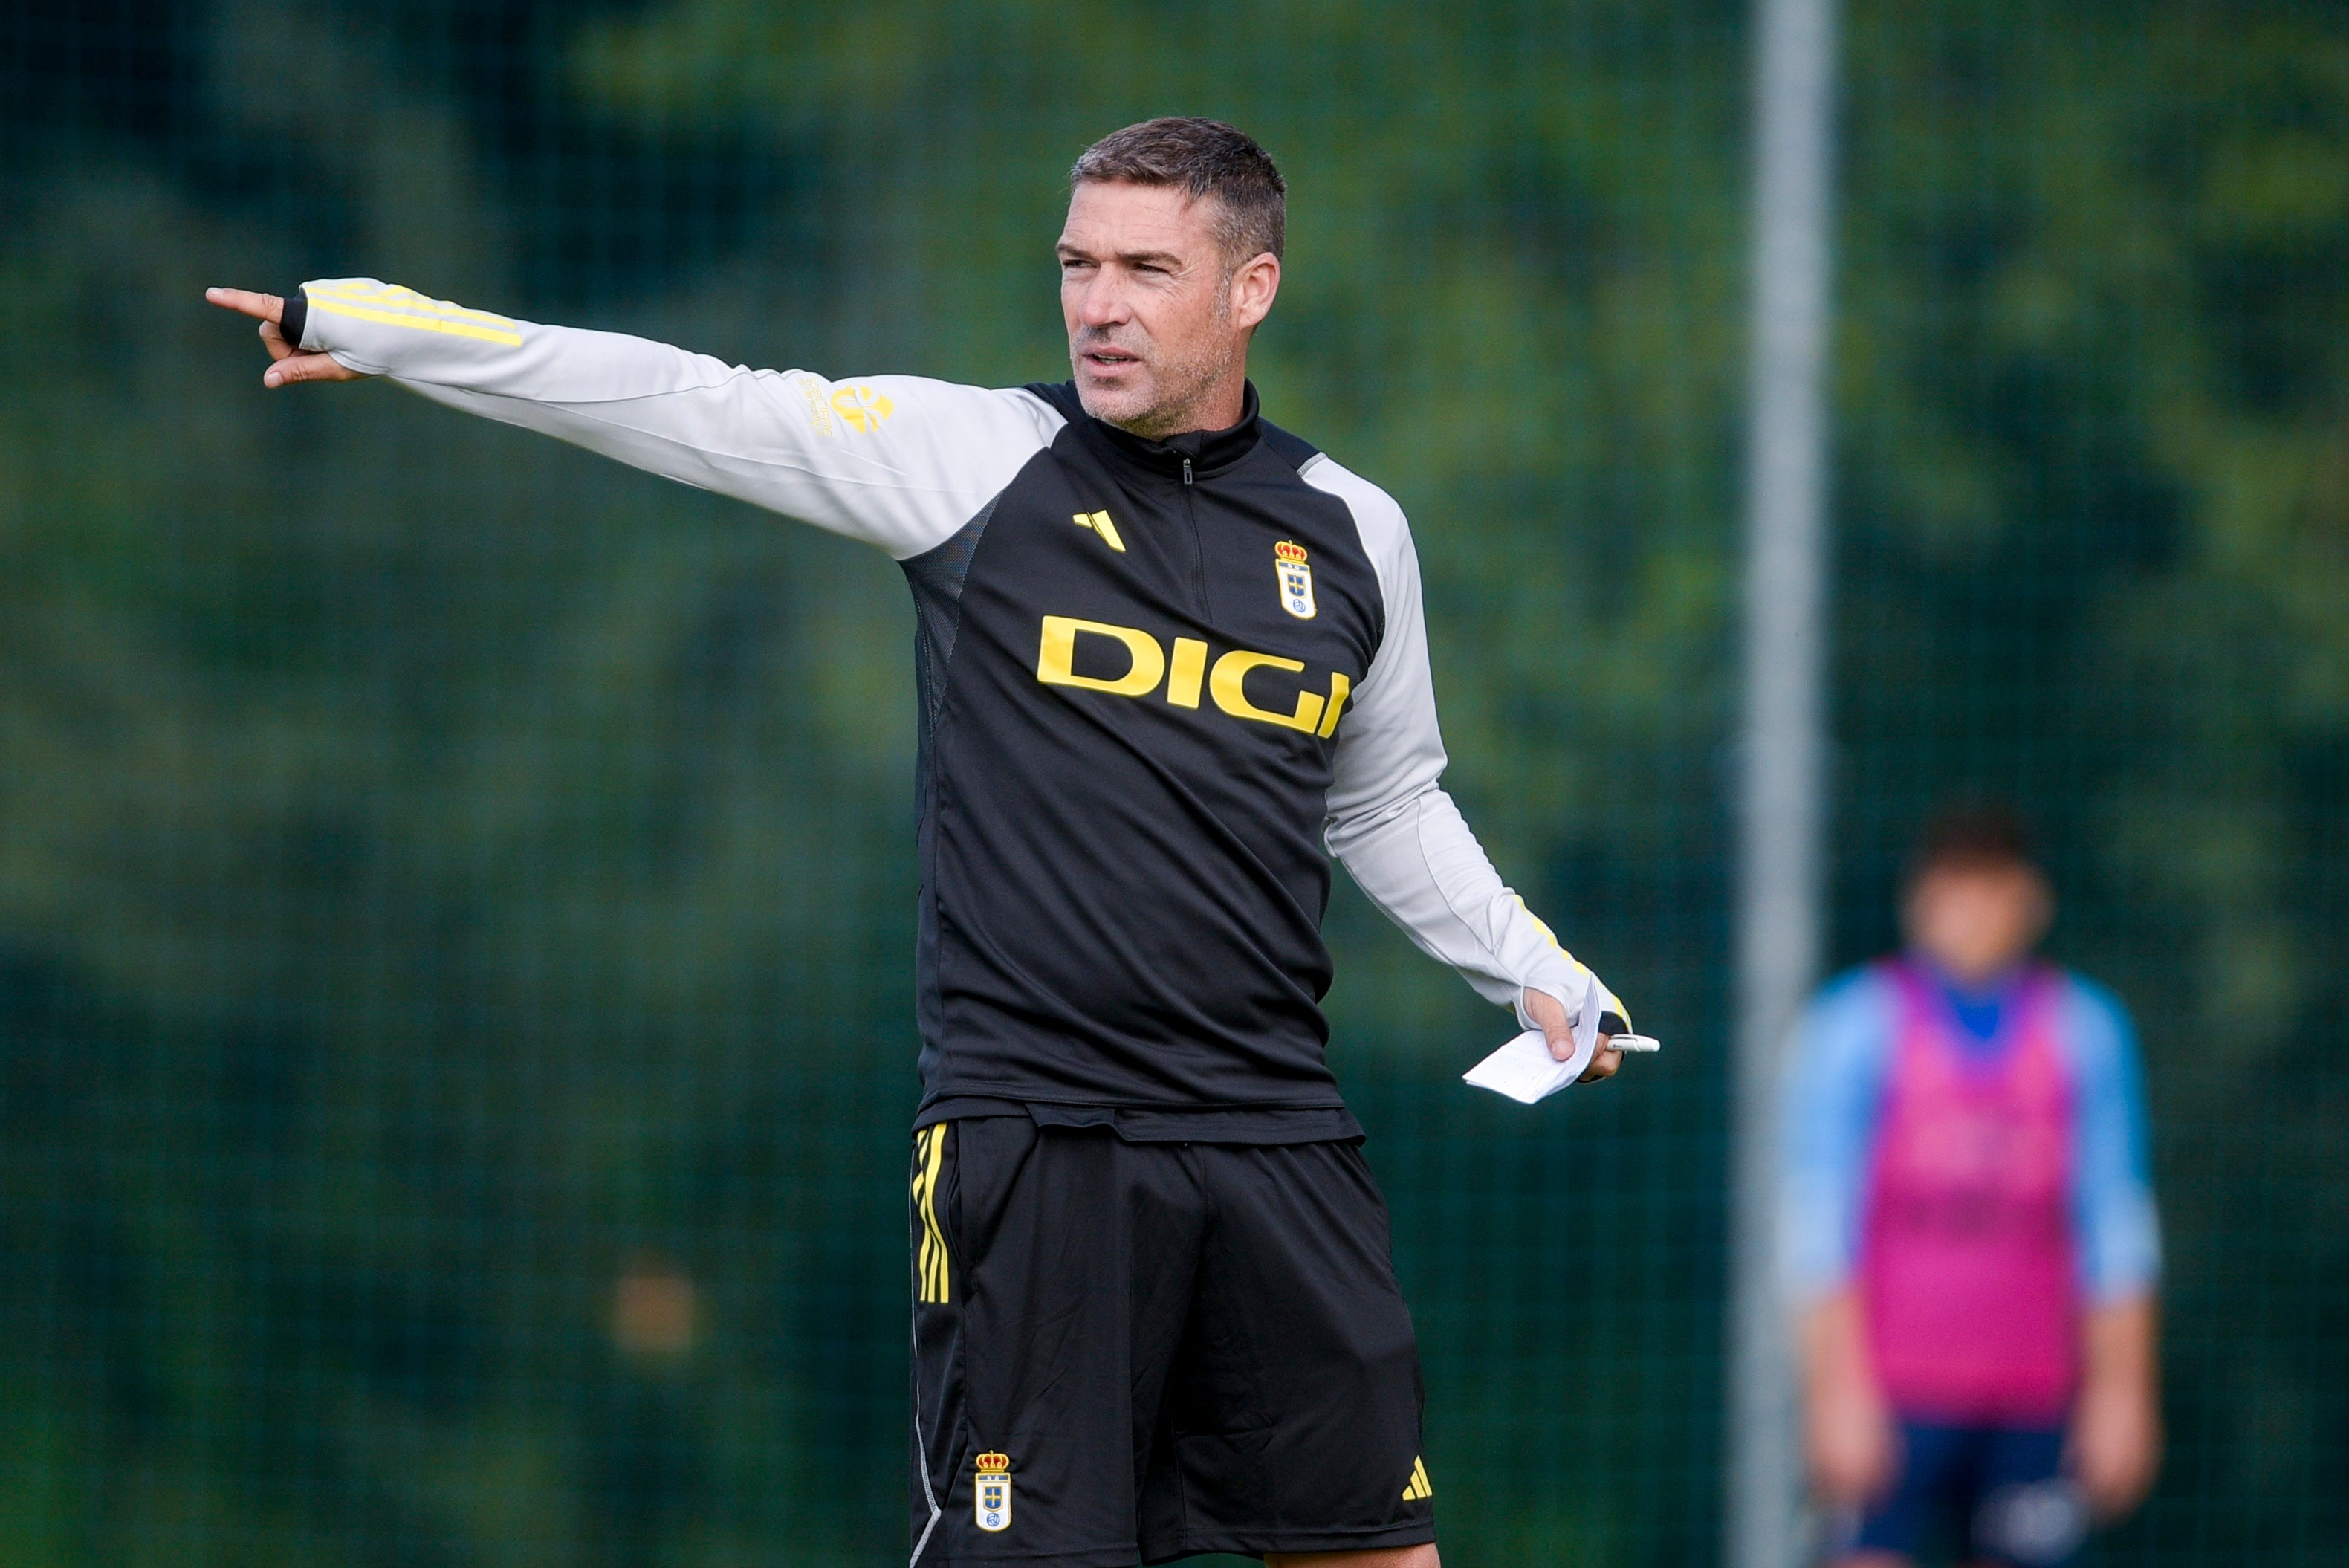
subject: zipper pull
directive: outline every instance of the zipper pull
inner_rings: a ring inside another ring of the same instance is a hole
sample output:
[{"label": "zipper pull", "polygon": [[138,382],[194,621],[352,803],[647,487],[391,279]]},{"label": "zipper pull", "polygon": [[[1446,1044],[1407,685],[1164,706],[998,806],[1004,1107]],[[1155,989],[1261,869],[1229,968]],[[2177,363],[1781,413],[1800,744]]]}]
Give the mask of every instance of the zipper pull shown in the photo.
[{"label": "zipper pull", "polygon": [[1183,483],[1186,486],[1193,485],[1193,466],[1191,458],[1185,457],[1183,459]]}]

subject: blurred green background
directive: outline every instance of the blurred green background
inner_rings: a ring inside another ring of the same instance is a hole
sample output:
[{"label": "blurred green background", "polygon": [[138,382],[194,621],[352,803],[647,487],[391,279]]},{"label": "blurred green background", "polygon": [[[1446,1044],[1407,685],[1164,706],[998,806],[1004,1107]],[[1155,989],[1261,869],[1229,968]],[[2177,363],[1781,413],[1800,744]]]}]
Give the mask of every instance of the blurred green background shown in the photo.
[{"label": "blurred green background", "polygon": [[[1333,1058],[1366,1124],[1423,1341],[1446,1559],[1463,1564],[1701,1564],[1716,1552],[1724,1235],[1726,901],[1747,201],[1747,12],[1723,0],[1487,5],[450,0],[12,0],[0,9],[0,1563],[639,1567],[892,1562],[904,1548],[904,1133],[913,1105],[910,610],[877,554],[373,386],[264,395],[252,336],[198,291],[364,273],[523,316],[643,332],[754,364],[1013,382],[1064,376],[1049,257],[1071,159],[1093,136],[1154,112],[1216,114],[1266,141],[1293,185],[1288,284],[1256,356],[1267,411],[1397,493],[1419,536],[1454,791],[1507,874],[1670,1045],[1609,1087],[1524,1111],[1456,1083],[1508,1026],[1340,889]],[[2066,899],[2054,949],[2122,992],[2145,1029],[2169,1254],[2171,1463],[2152,1505],[2096,1548],[2105,1564],[2338,1563],[2349,1530],[2349,13],[2333,4],[1856,0],[1847,16],[1836,354],[1835,961],[1890,941],[1889,882],[1909,832],[1940,799],[1995,790],[2034,817]]]}]

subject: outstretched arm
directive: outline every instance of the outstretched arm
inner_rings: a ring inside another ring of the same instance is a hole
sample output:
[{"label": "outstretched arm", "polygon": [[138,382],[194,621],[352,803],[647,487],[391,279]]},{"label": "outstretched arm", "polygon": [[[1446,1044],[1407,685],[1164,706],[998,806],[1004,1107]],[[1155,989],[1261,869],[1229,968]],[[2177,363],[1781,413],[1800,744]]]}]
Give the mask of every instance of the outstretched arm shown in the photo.
[{"label": "outstretched arm", "polygon": [[877,546],[904,560],[949,538],[1052,438],[1061,417],[1032,396],[897,376],[834,382],[804,371],[757,371],[637,337],[533,324],[434,299],[369,279],[316,280],[289,297],[228,289],[208,290],[211,302],[255,318],[273,362],[263,378],[270,387],[379,375],[435,401],[550,434],[681,482],[727,494]]},{"label": "outstretched arm", "polygon": [[1323,457],[1306,465],[1303,478],[1348,501],[1377,571],[1386,610],[1383,638],[1340,738],[1325,833],[1327,842],[1367,896],[1423,951],[1455,968],[1487,999],[1516,1009],[1525,1026],[1542,1029],[1556,1060],[1582,1063],[1578,1082],[1610,1077],[1621,1061],[1599,1023],[1604,1013],[1629,1018],[1620,1001],[1564,948],[1501,878],[1439,780],[1446,762],[1436,716],[1423,619],[1417,560],[1401,511],[1386,494]]}]

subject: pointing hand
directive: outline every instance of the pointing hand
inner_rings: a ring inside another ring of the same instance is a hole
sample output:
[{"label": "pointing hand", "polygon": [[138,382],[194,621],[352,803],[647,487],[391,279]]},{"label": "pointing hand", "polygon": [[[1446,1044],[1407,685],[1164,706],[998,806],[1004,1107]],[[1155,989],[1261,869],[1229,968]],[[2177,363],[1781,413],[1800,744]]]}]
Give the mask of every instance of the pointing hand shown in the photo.
[{"label": "pointing hand", "polygon": [[256,319],[260,324],[258,332],[273,362],[263,377],[264,386],[274,388],[302,382],[347,381],[363,378],[363,374],[347,368],[326,353],[305,353],[286,340],[280,329],[285,301],[279,295],[215,286],[205,291],[206,301]]}]

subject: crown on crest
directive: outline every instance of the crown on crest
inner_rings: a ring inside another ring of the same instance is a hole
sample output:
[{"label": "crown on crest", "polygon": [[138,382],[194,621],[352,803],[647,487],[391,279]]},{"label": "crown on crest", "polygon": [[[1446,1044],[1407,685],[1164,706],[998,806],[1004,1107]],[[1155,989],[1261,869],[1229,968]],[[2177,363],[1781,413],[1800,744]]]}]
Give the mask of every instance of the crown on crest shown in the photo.
[{"label": "crown on crest", "polygon": [[999,1452],[990,1451],[978,1455],[975,1467],[980,1471],[1008,1471],[1010,1467],[1010,1461],[1008,1455]]},{"label": "crown on crest", "polygon": [[1286,563],[1305,564],[1309,558],[1307,549],[1292,542],[1283,541],[1276,543],[1275,552],[1278,560]]}]

